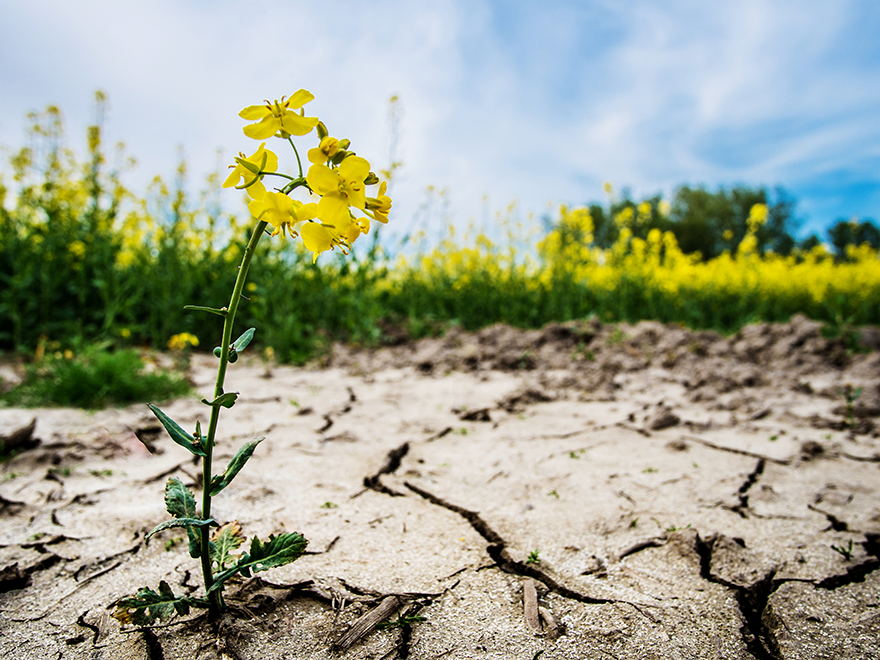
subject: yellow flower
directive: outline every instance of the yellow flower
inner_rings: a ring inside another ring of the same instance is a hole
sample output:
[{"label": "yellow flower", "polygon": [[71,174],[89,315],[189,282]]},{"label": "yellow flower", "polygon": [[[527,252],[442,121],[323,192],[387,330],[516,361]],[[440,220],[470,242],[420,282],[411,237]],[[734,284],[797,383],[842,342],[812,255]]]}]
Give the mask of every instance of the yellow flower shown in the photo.
[{"label": "yellow flower", "polygon": [[298,200],[294,200],[282,193],[268,192],[262,198],[252,200],[248,206],[250,211],[253,216],[272,225],[274,229],[271,236],[274,236],[285,231],[292,237],[298,236],[295,227],[298,223],[315,218],[318,208],[315,203],[304,204]]},{"label": "yellow flower", "polygon": [[385,223],[388,223],[388,217],[392,204],[391,198],[385,194],[387,189],[387,182],[381,182],[377,198],[367,197],[365,204],[365,212],[375,220]]},{"label": "yellow flower", "polygon": [[335,227],[342,233],[346,233],[351,220],[349,206],[364,210],[366,201],[364,180],[370,175],[370,164],[366,159],[356,156],[352,156],[345,159],[336,170],[320,164],[314,164],[310,167],[307,177],[310,190],[322,196],[318,204],[318,216],[322,221]]},{"label": "yellow flower", "polygon": [[181,351],[191,346],[195,347],[199,345],[199,339],[190,333],[183,332],[175,335],[170,338],[168,344],[168,348],[172,350]]},{"label": "yellow flower", "polygon": [[301,89],[288,98],[284,95],[280,101],[276,100],[272,103],[264,100],[264,105],[255,105],[244,108],[238,115],[245,120],[258,122],[244,127],[243,131],[246,136],[260,140],[268,138],[277,134],[285,139],[292,135],[301,136],[310,132],[318,122],[318,118],[303,116],[304,110],[299,115],[292,111],[301,109],[303,105],[315,98],[308,90]]},{"label": "yellow flower", "polygon": [[338,139],[326,135],[321,141],[318,147],[310,149],[307,154],[308,160],[314,164],[323,164],[335,156],[339,150],[340,146]]},{"label": "yellow flower", "polygon": [[252,199],[258,199],[266,193],[266,189],[261,180],[265,173],[276,172],[278,165],[277,156],[272,151],[265,149],[265,142],[263,142],[254,154],[248,158],[240,152],[239,157],[235,157],[236,165],[231,165],[232,171],[223,184],[224,188],[234,186],[239,189],[244,188]]}]

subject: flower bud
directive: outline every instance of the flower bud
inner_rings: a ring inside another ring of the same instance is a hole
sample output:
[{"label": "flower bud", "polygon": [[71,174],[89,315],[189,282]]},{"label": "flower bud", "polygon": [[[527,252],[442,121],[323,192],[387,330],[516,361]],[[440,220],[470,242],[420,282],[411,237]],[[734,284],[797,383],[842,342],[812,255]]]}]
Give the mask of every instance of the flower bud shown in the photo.
[{"label": "flower bud", "polygon": [[219,346],[214,348],[213,353],[215,357],[220,358],[222,354],[222,350]]},{"label": "flower bud", "polygon": [[364,181],[365,185],[375,185],[381,182],[379,178],[374,172],[370,171],[367,177]]},{"label": "flower bud", "polygon": [[323,140],[323,138],[327,137],[329,133],[328,132],[323,122],[319,121],[316,126],[316,128],[319,139]]},{"label": "flower bud", "polygon": [[237,362],[238,358],[238,352],[234,350],[231,350],[229,356],[229,363],[233,363]]},{"label": "flower bud", "polygon": [[351,143],[349,139],[345,138],[344,138],[339,141],[339,148],[342,150],[347,150],[350,146]]},{"label": "flower bud", "polygon": [[[341,148],[336,152],[336,154],[331,158],[331,162],[335,165],[339,165],[349,154],[345,149]],[[342,141],[340,141],[340,147],[341,147]]]}]

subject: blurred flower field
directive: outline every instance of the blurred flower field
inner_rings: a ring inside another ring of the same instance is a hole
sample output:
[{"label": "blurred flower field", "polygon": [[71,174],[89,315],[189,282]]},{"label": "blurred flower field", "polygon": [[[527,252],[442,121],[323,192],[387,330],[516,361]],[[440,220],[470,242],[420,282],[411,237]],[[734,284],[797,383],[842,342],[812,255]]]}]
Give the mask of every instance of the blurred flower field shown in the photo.
[{"label": "blurred flower field", "polygon": [[[880,322],[880,263],[875,249],[851,246],[843,260],[818,247],[784,256],[757,251],[754,236],[766,218],[766,207],[753,206],[747,234],[735,250],[710,260],[682,252],[673,234],[653,229],[640,239],[632,231],[641,214],[664,213],[661,202],[657,207],[623,211],[614,218],[619,234],[614,246],[600,250],[593,241],[593,222],[587,209],[560,209],[542,234],[503,219],[486,234],[448,229],[444,239],[432,242],[417,234],[394,246],[374,232],[362,241],[369,244],[344,260],[329,252],[316,262],[301,243],[263,242],[239,313],[241,329],[256,325],[262,330],[254,341],[284,362],[301,362],[321,353],[334,339],[377,346],[403,329],[410,338],[437,333],[455,323],[472,330],[501,321],[522,328],[594,315],[604,322],[655,320],[730,333],[753,321],[783,321],[800,312],[835,329]],[[197,300],[220,306],[232,286],[251,219],[225,214],[219,201],[224,173],[213,176],[198,201],[186,195],[186,167],[182,163],[171,182],[157,177],[143,196],[126,189],[120,181],[127,165],[121,148],[108,158],[99,125],[89,128],[87,157],[81,162],[64,144],[60,111],[53,108],[32,116],[31,145],[12,154],[0,182],[0,351],[62,351],[72,346],[105,341],[116,347],[143,346],[165,349],[171,338],[188,332],[200,349],[210,351],[217,330],[212,319],[182,309]]]}]

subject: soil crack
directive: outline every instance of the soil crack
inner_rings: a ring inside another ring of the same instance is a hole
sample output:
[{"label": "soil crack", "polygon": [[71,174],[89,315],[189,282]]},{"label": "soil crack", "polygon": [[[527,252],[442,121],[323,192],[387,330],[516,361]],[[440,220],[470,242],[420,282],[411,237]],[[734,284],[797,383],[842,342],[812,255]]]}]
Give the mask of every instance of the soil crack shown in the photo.
[{"label": "soil crack", "polygon": [[454,512],[466,519],[475,531],[481,535],[488,543],[486,550],[491,558],[502,571],[524,577],[530,577],[543,583],[551,591],[562,597],[590,604],[603,604],[615,602],[628,602],[615,599],[597,598],[583,594],[561,584],[545,572],[534,566],[511,558],[507,550],[507,543],[478,513],[448,502],[437,496],[408,482],[403,482],[406,487],[430,502]]},{"label": "soil crack", "polygon": [[724,579],[712,572],[712,557],[720,537],[715,535],[702,539],[697,533],[696,538],[696,549],[700,559],[701,577],[709,582],[721,585],[734,591],[743,620],[743,624],[740,631],[748,651],[759,660],[784,660],[773,632],[764,620],[764,613],[768,605],[769,599],[773,592],[779,585],[774,583],[775,570],[769,571],[759,580],[745,587]]},{"label": "soil crack", "polygon": [[404,442],[403,444],[390,451],[387,455],[385,462],[378,472],[373,475],[364,478],[363,485],[367,488],[387,495],[399,497],[404,495],[385,486],[381,481],[382,474],[391,474],[399,468],[403,458],[408,452],[410,447],[408,442]]},{"label": "soil crack", "polygon": [[731,511],[735,512],[743,518],[747,518],[749,509],[749,497],[748,492],[754,485],[764,471],[766,464],[766,460],[762,458],[758,460],[755,468],[747,477],[738,490],[738,497],[739,501],[737,505],[731,507]]},{"label": "soil crack", "polygon": [[828,577],[816,583],[816,587],[821,589],[832,590],[852,584],[864,581],[867,575],[880,568],[880,534],[866,533],[866,540],[862,544],[869,558],[848,568],[844,573]]}]

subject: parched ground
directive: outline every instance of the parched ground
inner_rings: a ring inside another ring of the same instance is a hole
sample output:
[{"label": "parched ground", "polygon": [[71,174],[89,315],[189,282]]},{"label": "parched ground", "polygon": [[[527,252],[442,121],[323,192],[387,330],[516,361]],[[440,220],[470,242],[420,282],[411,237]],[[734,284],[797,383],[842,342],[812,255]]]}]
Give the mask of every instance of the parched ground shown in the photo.
[{"label": "parched ground", "polygon": [[[0,466],[0,652],[12,659],[309,658],[722,659],[880,658],[880,443],[875,425],[880,412],[880,352],[850,354],[840,340],[825,340],[817,324],[800,317],[785,325],[753,325],[731,338],[647,322],[636,325],[557,324],[532,333],[501,326],[370,351],[339,347],[321,368],[271,367],[244,360],[231,367],[226,390],[242,392],[238,403],[222,416],[216,463],[219,471],[246,440],[267,437],[235,481],[215,499],[213,516],[222,522],[239,519],[247,535],[298,531],[310,539],[309,553],[296,562],[229,587],[230,612],[215,624],[196,613],[151,629],[123,628],[110,616],[115,600],[165,579],[176,593],[201,594],[199,567],[174,529],[144,541],[146,533],[165,518],[162,488],[169,475],[197,488],[198,466],[170,440],[144,405],[88,413],[65,409],[0,409],[0,435],[27,448]],[[162,405],[185,429],[206,421],[208,409],[195,397]],[[191,374],[202,396],[212,390],[216,360],[197,355]],[[848,408],[844,393],[862,387],[861,396]],[[865,329],[863,340],[876,343],[878,330]]]}]

